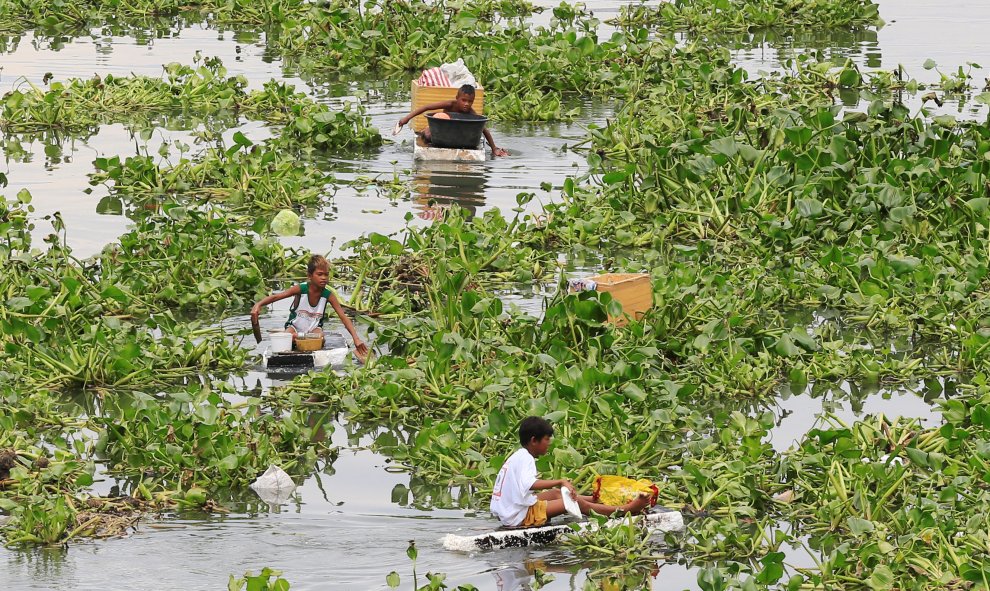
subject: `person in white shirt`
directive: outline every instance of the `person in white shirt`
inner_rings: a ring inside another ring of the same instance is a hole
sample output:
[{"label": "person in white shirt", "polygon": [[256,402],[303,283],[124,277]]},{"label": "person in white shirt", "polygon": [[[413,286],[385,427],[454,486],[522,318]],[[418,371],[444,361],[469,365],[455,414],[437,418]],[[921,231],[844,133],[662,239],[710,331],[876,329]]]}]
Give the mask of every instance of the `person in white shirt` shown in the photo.
[{"label": "person in white shirt", "polygon": [[[560,488],[567,488],[578,503],[582,513],[587,514],[593,511],[603,515],[611,515],[615,513],[638,513],[649,507],[649,496],[641,495],[622,506],[614,506],[595,503],[592,497],[578,495],[572,483],[567,479],[547,480],[539,479],[536,467],[535,458],[546,454],[552,441],[553,429],[549,422],[540,417],[529,416],[520,423],[519,434],[521,448],[511,455],[502,466],[495,481],[490,506],[491,512],[507,527],[525,527],[545,525],[549,519],[566,512]],[[544,491],[538,494],[533,491]]]}]

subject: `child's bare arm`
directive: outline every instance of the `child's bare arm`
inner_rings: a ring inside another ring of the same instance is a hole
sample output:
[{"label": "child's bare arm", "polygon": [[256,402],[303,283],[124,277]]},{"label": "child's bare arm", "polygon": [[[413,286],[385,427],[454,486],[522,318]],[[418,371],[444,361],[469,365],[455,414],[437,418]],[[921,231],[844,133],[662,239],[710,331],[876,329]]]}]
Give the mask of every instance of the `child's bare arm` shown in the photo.
[{"label": "child's bare arm", "polygon": [[497,147],[493,138],[490,132],[486,127],[483,131],[484,136],[492,151],[493,157],[504,156],[508,155],[507,150]]},{"label": "child's bare arm", "polygon": [[558,487],[569,489],[573,495],[577,496],[577,492],[574,486],[570,481],[565,479],[549,480],[542,480],[538,479],[530,487],[531,490],[544,490]]},{"label": "child's bare arm", "polygon": [[399,120],[400,125],[405,125],[413,118],[427,111],[442,110],[447,110],[452,108],[452,101],[442,101],[423,106],[413,111]]},{"label": "child's bare arm", "polygon": [[345,313],[335,294],[331,293],[329,301],[335,311],[346,329],[350,334],[353,340],[359,359],[363,362],[367,355],[368,350],[367,346],[361,339],[357,333],[355,328],[349,318]]},{"label": "child's bare arm", "polygon": [[286,290],[267,296],[255,304],[254,305],[251,310],[251,314],[252,318],[258,318],[261,308],[274,302],[300,294],[300,288],[297,283]]}]

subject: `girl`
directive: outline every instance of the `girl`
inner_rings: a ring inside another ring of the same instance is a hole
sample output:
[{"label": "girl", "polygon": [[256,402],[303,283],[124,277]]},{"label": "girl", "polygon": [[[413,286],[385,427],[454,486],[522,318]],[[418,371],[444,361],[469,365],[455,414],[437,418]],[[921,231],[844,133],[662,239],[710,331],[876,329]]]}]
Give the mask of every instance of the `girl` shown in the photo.
[{"label": "girl", "polygon": [[345,327],[352,337],[358,359],[363,362],[367,358],[368,349],[366,344],[361,340],[349,318],[345,314],[334,291],[327,287],[329,276],[329,263],[322,255],[312,255],[307,266],[308,282],[296,284],[281,292],[267,296],[253,306],[251,310],[252,322],[257,323],[262,306],[290,297],[295,298],[290,309],[290,315],[285,325],[286,330],[292,333],[294,342],[297,335],[311,333],[323,334],[322,328],[326,305],[329,302]]}]

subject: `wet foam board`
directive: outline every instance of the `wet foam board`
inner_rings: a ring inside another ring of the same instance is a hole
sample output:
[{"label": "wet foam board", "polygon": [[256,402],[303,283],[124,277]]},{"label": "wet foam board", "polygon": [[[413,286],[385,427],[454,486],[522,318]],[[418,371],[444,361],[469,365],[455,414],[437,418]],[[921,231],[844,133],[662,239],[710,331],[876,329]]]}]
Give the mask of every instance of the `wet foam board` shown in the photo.
[{"label": "wet foam board", "polygon": [[[564,535],[576,532],[568,523],[531,528],[503,529],[472,536],[462,536],[448,533],[442,540],[443,548],[453,551],[467,552],[552,544]],[[679,511],[662,508],[656,508],[650,513],[632,519],[645,521],[648,527],[655,532],[678,532],[684,529],[683,517]],[[578,522],[579,530],[596,530],[599,526],[596,521]],[[628,517],[609,519],[603,527],[614,527],[627,523]]]},{"label": "wet foam board", "polygon": [[419,160],[446,161],[475,162],[481,162],[486,160],[486,153],[484,149],[462,149],[440,148],[428,146],[421,137],[417,137],[414,149],[414,159]]}]

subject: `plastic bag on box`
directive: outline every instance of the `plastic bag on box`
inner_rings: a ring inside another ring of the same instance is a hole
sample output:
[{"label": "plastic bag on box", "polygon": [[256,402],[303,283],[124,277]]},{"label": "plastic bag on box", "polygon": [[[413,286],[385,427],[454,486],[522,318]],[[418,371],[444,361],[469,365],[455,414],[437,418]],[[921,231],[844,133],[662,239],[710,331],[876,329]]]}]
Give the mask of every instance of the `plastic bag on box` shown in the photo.
[{"label": "plastic bag on box", "polygon": [[478,87],[477,81],[473,75],[465,65],[462,58],[458,58],[455,62],[450,63],[446,63],[440,66],[447,78],[451,87],[459,87],[463,85],[468,84],[476,88]]},{"label": "plastic bag on box", "polygon": [[601,475],[596,477],[593,492],[595,501],[606,505],[619,506],[626,504],[640,494],[645,493],[650,495],[650,506],[656,506],[658,495],[658,487],[648,479],[635,480],[627,477],[612,475]]}]

